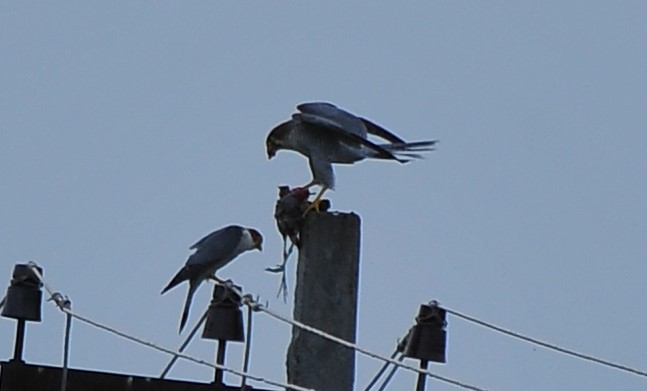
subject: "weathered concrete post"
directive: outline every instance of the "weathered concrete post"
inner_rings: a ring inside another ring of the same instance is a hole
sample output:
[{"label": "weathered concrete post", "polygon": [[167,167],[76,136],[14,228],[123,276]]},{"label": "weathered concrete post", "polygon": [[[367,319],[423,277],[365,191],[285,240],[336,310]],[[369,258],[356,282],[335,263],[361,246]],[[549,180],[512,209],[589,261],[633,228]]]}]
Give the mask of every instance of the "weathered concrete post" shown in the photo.
[{"label": "weathered concrete post", "polygon": [[[326,213],[309,213],[301,233],[302,247],[299,252],[294,308],[294,319],[351,342],[356,341],[360,243],[360,217],[353,213]],[[287,376],[290,383],[322,391],[353,391],[355,364],[355,354],[353,350],[293,326],[291,343],[288,350],[287,367]]]}]

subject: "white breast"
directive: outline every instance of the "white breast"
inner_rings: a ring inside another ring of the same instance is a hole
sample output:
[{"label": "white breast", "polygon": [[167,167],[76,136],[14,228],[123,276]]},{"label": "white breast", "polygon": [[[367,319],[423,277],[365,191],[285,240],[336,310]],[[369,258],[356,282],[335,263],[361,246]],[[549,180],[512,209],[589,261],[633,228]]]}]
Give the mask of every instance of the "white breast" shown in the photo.
[{"label": "white breast", "polygon": [[234,251],[236,255],[237,255],[243,252],[254,248],[255,246],[252,236],[248,230],[243,228],[241,240],[239,242],[235,250]]}]

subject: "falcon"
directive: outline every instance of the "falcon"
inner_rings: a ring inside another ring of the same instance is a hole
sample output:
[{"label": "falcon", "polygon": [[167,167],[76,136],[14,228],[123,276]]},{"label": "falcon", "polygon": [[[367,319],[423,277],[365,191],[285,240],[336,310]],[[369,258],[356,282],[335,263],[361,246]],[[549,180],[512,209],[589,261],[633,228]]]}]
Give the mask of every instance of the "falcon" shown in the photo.
[{"label": "falcon", "polygon": [[[315,209],[319,212],[319,204],[325,191],[329,189],[334,190],[335,178],[332,164],[352,164],[365,159],[395,160],[400,163],[422,158],[420,153],[433,150],[437,140],[413,142],[407,142],[391,132],[369,120],[355,115],[327,102],[312,102],[297,105],[297,112],[293,114],[291,119],[280,124],[271,130],[266,139],[266,150],[268,159],[272,159],[278,151],[283,149],[295,151],[307,157],[312,174],[312,180],[304,186],[307,190],[316,185],[322,186],[320,191],[308,209]],[[368,139],[368,134],[380,138],[386,142],[376,143]]]},{"label": "falcon", "polygon": [[189,248],[195,251],[187,260],[184,266],[161,292],[163,294],[188,279],[189,287],[180,323],[179,332],[183,330],[187,320],[193,296],[202,282],[210,278],[220,283],[224,282],[215,276],[215,272],[226,265],[244,252],[255,249],[262,251],[263,236],[255,229],[235,225],[231,225],[212,232],[197,242]]}]

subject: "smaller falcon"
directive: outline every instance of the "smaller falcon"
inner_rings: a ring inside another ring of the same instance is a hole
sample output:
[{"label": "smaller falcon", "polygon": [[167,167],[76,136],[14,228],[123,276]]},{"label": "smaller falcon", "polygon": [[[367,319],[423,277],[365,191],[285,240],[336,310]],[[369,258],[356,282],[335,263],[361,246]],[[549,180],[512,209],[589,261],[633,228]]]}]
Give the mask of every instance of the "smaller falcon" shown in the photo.
[{"label": "smaller falcon", "polygon": [[[407,142],[384,128],[366,119],[355,115],[327,102],[300,103],[297,107],[298,112],[293,114],[291,119],[280,124],[271,130],[266,140],[266,153],[271,160],[279,150],[283,149],[295,151],[307,157],[313,178],[304,188],[308,189],[315,185],[321,186],[321,190],[309,208],[319,210],[319,204],[326,189],[334,189],[335,180],[332,163],[351,164],[367,158],[393,160],[403,163],[423,157],[419,153],[433,150],[437,140],[413,142]],[[368,134],[384,139],[385,143],[374,143],[368,139]]]},{"label": "smaller falcon", "polygon": [[184,266],[161,292],[163,294],[187,279],[189,287],[180,323],[179,331],[182,331],[187,321],[190,307],[193,296],[200,284],[208,278],[223,283],[220,279],[215,276],[215,272],[226,265],[243,252],[255,249],[262,251],[263,236],[255,229],[231,225],[213,232],[201,239],[190,247],[194,252],[187,260]]}]

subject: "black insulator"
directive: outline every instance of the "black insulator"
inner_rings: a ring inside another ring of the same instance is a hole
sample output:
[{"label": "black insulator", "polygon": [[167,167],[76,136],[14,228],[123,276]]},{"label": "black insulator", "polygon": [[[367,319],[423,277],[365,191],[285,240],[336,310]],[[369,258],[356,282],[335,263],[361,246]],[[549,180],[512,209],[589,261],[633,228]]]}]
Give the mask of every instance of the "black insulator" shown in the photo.
[{"label": "black insulator", "polygon": [[445,329],[446,325],[446,311],[434,304],[429,305],[421,305],[415,326],[409,331],[407,345],[404,352],[405,356],[418,359],[441,363],[446,363],[446,344],[447,334]]},{"label": "black insulator", "polygon": [[[241,297],[231,289],[224,285],[217,285],[214,287],[212,299],[211,303],[209,307],[205,325],[201,338],[226,341],[236,341],[240,342],[244,341],[244,336],[243,317],[241,309]],[[236,288],[240,291],[240,287]]]},{"label": "black insulator", "polygon": [[[41,282],[31,269],[29,265],[23,264],[18,264],[14,266],[13,277],[7,291],[5,302],[1,315],[4,317],[41,322],[41,307],[42,301]],[[42,269],[37,268],[42,276]]]}]

